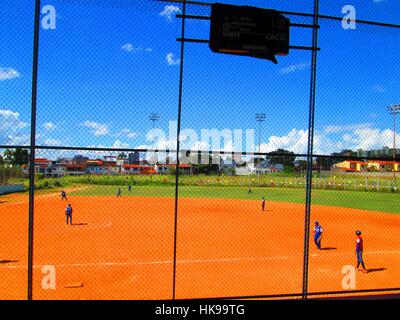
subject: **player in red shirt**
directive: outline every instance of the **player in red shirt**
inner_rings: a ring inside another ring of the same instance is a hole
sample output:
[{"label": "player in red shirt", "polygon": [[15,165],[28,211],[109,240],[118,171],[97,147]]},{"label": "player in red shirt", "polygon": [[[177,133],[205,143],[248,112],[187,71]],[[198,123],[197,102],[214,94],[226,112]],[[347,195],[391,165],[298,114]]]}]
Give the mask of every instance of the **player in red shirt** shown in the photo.
[{"label": "player in red shirt", "polygon": [[[365,266],[363,259],[363,240],[361,236],[361,232],[362,231],[358,230],[355,232],[357,237],[356,243],[356,247],[357,265],[357,270],[361,272],[367,273],[368,272]],[[360,265],[362,266],[362,269],[359,269]]]},{"label": "player in red shirt", "polygon": [[265,211],[265,197],[263,194],[262,201],[262,211]]}]

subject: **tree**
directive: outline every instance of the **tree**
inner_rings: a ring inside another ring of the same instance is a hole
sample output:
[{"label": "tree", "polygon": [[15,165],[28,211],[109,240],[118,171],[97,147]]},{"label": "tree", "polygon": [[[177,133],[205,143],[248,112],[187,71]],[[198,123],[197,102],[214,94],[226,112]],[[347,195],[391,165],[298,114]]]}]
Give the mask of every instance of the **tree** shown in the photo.
[{"label": "tree", "polygon": [[208,164],[200,164],[202,163],[192,165],[194,174],[207,174],[205,175],[212,174],[216,174],[220,173],[219,166],[219,164],[213,164],[212,161],[212,157],[213,156],[209,155],[209,160]]},{"label": "tree", "polygon": [[13,159],[12,164],[19,165],[27,165],[29,161],[29,154],[28,150],[17,147],[13,155]]},{"label": "tree", "polygon": [[120,154],[119,152],[117,157],[120,161],[122,159],[126,159],[127,157],[127,156],[124,152],[120,152]]},{"label": "tree", "polygon": [[275,151],[273,151],[267,154],[267,160],[269,160],[271,164],[282,164],[286,167],[294,167],[294,162],[296,157],[293,152],[286,150],[282,149],[278,149]]},{"label": "tree", "polygon": [[0,165],[3,165],[4,164],[4,160],[2,156],[0,154]]},{"label": "tree", "polygon": [[334,158],[330,157],[319,156],[317,157],[316,158],[316,163],[319,170],[330,170],[332,166],[334,163]]},{"label": "tree", "polygon": [[228,176],[235,176],[236,174],[236,169],[232,167],[233,168],[229,168],[225,170],[225,174]]},{"label": "tree", "polygon": [[254,165],[256,166],[260,164],[265,161],[265,158],[261,157],[256,157],[258,156],[254,157],[253,162],[254,160]]},{"label": "tree", "polygon": [[300,172],[304,172],[304,174],[307,169],[307,161],[305,160],[298,160],[296,161],[296,165],[295,167],[296,171]]},{"label": "tree", "polygon": [[338,153],[332,153],[331,155],[335,157],[332,160],[332,164],[339,163],[349,159],[349,158],[358,156],[357,155],[357,153],[351,150],[347,149],[345,149]]},{"label": "tree", "polygon": [[11,164],[12,163],[13,155],[13,151],[9,149],[6,149],[4,153],[4,159],[5,163]]},{"label": "tree", "polygon": [[29,161],[29,154],[28,150],[17,147],[15,151],[8,149],[6,149],[4,153],[4,157],[3,161],[8,164],[19,165],[27,165]]}]

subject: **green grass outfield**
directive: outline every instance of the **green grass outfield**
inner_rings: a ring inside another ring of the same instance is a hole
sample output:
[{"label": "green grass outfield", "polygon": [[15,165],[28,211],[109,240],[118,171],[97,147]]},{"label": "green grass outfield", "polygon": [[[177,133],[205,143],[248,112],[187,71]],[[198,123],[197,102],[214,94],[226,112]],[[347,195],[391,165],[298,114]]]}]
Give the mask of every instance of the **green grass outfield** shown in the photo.
[{"label": "green grass outfield", "polygon": [[[396,193],[358,192],[349,191],[345,192],[326,190],[313,190],[312,195],[312,203],[316,205],[322,205],[388,212],[393,213],[400,214],[400,195]],[[179,186],[179,196],[185,198],[220,198],[261,200],[264,193],[266,200],[284,202],[301,203],[305,203],[305,189],[265,188],[253,188],[253,193],[248,193],[247,187],[221,187]],[[126,186],[121,186],[122,196],[174,197],[175,193],[175,186],[133,186],[131,193]],[[69,195],[90,196],[116,196],[118,186],[88,185],[82,185],[83,189],[69,193]]]}]

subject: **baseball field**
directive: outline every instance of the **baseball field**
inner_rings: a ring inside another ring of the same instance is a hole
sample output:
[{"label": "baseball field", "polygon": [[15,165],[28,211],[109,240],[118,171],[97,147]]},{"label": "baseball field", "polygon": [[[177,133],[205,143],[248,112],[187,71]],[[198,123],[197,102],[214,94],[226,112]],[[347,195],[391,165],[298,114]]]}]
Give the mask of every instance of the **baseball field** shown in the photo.
[{"label": "baseball field", "polygon": [[[73,225],[66,225],[64,212],[67,202],[61,200],[58,192],[39,192],[35,198],[34,268],[33,299],[170,299],[172,295],[174,244],[174,187],[135,187],[130,193],[124,187],[121,198],[116,198],[116,186],[77,186],[66,189],[69,203],[73,206]],[[302,285],[304,230],[304,190],[254,188],[249,195],[246,188],[180,187],[177,230],[176,299],[193,298],[226,297],[301,293]],[[400,287],[400,205],[395,194],[376,194],[328,191],[313,191],[313,200],[311,221],[318,220],[324,229],[321,252],[316,249],[310,236],[309,292],[342,291],[342,267],[355,264],[355,229],[362,229],[364,241],[364,259],[369,273],[356,273],[356,290]],[[0,299],[25,299],[27,279],[28,197],[26,193],[0,196]],[[55,271],[55,288],[49,290],[44,283],[47,275],[45,266],[52,266]],[[261,198],[264,194],[267,201],[266,211],[261,211]]]}]

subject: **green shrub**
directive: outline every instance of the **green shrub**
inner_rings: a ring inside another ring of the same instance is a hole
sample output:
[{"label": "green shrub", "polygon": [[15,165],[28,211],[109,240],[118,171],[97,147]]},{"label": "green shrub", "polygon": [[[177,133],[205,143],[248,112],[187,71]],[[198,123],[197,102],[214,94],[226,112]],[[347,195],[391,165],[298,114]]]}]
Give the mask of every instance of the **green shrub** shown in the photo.
[{"label": "green shrub", "polygon": [[44,175],[43,173],[37,173],[36,175],[36,179],[39,180],[43,180],[45,176]]}]

